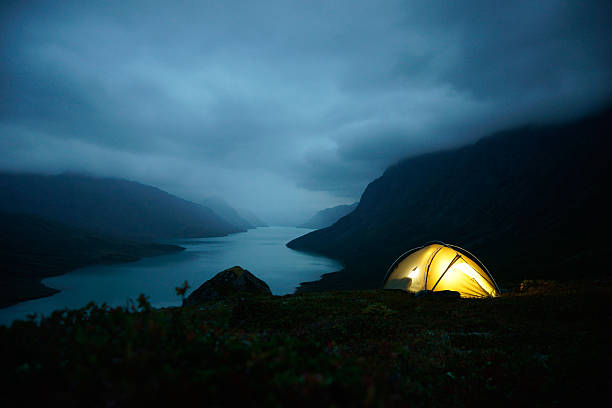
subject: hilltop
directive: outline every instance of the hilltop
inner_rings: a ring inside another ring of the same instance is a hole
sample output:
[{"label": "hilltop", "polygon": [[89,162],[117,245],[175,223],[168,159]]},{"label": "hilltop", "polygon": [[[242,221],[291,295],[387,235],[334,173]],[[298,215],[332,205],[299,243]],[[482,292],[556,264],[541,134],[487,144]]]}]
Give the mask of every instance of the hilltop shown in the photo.
[{"label": "hilltop", "polygon": [[15,323],[9,328],[0,326],[0,349],[4,350],[2,376],[3,396],[26,405],[108,406],[202,404],[213,406],[492,406],[548,406],[592,403],[605,396],[610,384],[607,372],[612,362],[609,350],[611,285],[598,282],[532,282],[521,290],[485,300],[463,299],[439,301],[418,298],[404,292],[376,290],[225,299],[197,307],[152,310],[143,295],[131,310],[92,305],[80,310],[56,312],[39,324],[33,321]]}]

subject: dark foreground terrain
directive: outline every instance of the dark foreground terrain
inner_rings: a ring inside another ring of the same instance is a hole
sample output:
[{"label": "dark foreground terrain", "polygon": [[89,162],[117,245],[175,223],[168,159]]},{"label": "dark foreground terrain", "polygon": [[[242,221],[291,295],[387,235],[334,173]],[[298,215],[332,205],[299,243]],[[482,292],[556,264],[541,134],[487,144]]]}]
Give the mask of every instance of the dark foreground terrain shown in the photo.
[{"label": "dark foreground terrain", "polygon": [[2,374],[0,396],[10,402],[15,395],[24,406],[40,401],[47,406],[126,406],[158,405],[175,406],[186,401],[201,406],[447,406],[562,406],[588,403],[610,390],[610,303],[612,287],[602,282],[556,283],[548,282],[488,300],[452,299],[422,299],[402,292],[376,291],[347,291],[218,301],[199,307],[152,310],[143,296],[131,310],[94,306],[75,311],[57,312],[37,325],[34,321],[14,323],[10,328],[0,327]]}]

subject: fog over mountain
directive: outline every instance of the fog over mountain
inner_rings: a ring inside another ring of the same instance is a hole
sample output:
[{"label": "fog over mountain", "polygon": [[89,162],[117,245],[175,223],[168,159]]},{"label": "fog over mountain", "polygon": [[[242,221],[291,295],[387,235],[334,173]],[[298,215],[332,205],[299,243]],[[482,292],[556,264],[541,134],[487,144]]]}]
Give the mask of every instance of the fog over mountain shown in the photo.
[{"label": "fog over mountain", "polygon": [[237,227],[240,229],[245,231],[250,228],[257,227],[251,224],[248,220],[244,218],[232,207],[228,203],[222,199],[217,197],[208,197],[201,203],[206,207],[211,209],[214,213],[218,215],[228,223]]},{"label": "fog over mountain", "polygon": [[301,227],[308,228],[318,229],[327,227],[333,224],[341,218],[355,210],[358,206],[358,202],[348,205],[342,205],[324,209],[318,212],[310,218],[305,222],[300,225]]},{"label": "fog over mountain", "polygon": [[612,183],[612,169],[608,155],[612,147],[612,108],[576,121],[547,126],[525,126],[490,135],[471,145],[440,152],[431,153],[404,160],[388,168],[383,175],[368,185],[356,209],[330,226],[300,237],[286,244],[291,248],[324,254],[340,260],[346,266],[343,272],[325,275],[321,281],[304,284],[302,290],[373,288],[381,284],[390,265],[403,253],[431,241],[453,242],[477,254],[501,286],[528,279],[582,279],[586,277],[609,279],[608,254],[611,243],[612,219],[606,215],[612,204],[608,188]]},{"label": "fog over mountain", "polygon": [[211,2],[111,1],[100,3],[69,1],[3,1],[0,11],[0,170],[54,174],[66,171],[131,179],[155,186],[196,203],[215,195],[241,208],[247,208],[271,224],[296,224],[320,209],[355,202],[368,183],[399,159],[471,142],[488,133],[524,123],[574,119],[611,101],[612,91],[612,3],[608,1],[566,1],[556,0],[500,2],[478,1],[411,1]]}]

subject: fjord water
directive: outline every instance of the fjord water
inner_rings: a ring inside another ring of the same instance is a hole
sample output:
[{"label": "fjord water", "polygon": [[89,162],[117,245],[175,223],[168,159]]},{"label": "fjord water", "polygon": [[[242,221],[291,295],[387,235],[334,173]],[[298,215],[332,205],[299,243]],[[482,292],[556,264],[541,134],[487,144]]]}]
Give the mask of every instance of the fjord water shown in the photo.
[{"label": "fjord water", "polygon": [[25,302],[0,310],[0,324],[9,324],[16,319],[24,319],[31,313],[49,315],[53,310],[81,307],[92,301],[100,304],[104,302],[112,306],[125,306],[129,299],[135,299],[141,292],[150,297],[150,301],[154,307],[179,306],[182,300],[176,295],[175,288],[187,280],[190,286],[190,292],[222,270],[238,265],[248,270],[267,283],[274,295],[292,294],[300,282],[317,280],[322,274],[339,270],[342,266],[337,262],[328,258],[296,251],[284,246],[288,241],[311,231],[310,229],[287,227],[263,227],[223,237],[175,240],[168,243],[184,246],[186,250],[178,253],[143,259],[132,263],[86,267],[55,277],[43,279],[45,285],[61,290],[57,295]]}]

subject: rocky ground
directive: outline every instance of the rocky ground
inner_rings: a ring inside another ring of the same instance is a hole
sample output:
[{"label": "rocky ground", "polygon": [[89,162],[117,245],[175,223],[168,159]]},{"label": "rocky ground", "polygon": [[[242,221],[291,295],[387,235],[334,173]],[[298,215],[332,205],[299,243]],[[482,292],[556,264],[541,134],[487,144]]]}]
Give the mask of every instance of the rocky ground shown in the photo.
[{"label": "rocky ground", "polygon": [[58,312],[40,322],[16,322],[10,327],[0,327],[3,398],[17,396],[24,406],[39,402],[48,405],[84,406],[171,405],[187,402],[207,406],[409,406],[517,406],[560,406],[586,403],[610,390],[610,303],[612,286],[601,282],[527,282],[522,289],[486,300],[418,298],[406,293],[380,290],[318,293],[283,296],[242,296],[191,307],[152,310],[143,295],[130,310],[91,305],[83,310]]}]

